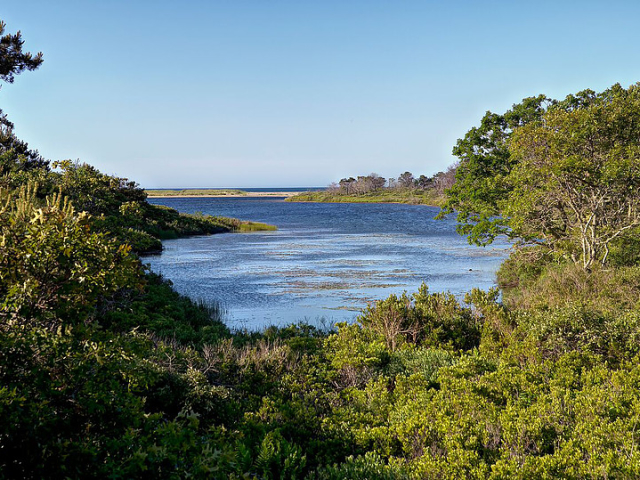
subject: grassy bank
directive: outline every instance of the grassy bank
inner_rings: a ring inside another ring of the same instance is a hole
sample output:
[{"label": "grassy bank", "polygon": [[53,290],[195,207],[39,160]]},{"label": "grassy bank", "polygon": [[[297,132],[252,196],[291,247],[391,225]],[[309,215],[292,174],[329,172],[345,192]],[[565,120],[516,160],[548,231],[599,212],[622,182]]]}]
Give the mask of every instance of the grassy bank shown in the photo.
[{"label": "grassy bank", "polygon": [[[142,222],[139,218],[134,225],[126,226],[129,222],[136,222],[136,219],[126,218],[120,219],[120,229],[115,225],[110,226],[111,230],[120,236],[120,241],[130,244],[137,253],[154,253],[162,250],[161,240],[171,239],[196,235],[207,235],[221,233],[240,233],[258,231],[275,231],[278,227],[271,225],[232,218],[198,214],[185,214],[168,207],[164,206],[146,204],[144,209],[146,213]],[[109,219],[114,223],[119,221],[113,218]]]},{"label": "grassy bank", "polygon": [[432,191],[414,190],[407,190],[405,191],[379,191],[362,194],[349,194],[335,193],[327,191],[311,192],[307,192],[295,195],[285,201],[300,202],[339,203],[391,203],[414,204],[437,206],[441,206],[444,202],[444,197]]},{"label": "grassy bank", "polygon": [[153,205],[143,200],[132,202],[123,202],[102,215],[93,219],[94,224],[99,230],[114,236],[122,243],[130,244],[134,252],[142,254],[155,253],[162,250],[161,240],[171,239],[196,235],[204,235],[224,233],[276,230],[275,226],[260,223],[210,215],[181,213],[174,209],[163,205]]}]

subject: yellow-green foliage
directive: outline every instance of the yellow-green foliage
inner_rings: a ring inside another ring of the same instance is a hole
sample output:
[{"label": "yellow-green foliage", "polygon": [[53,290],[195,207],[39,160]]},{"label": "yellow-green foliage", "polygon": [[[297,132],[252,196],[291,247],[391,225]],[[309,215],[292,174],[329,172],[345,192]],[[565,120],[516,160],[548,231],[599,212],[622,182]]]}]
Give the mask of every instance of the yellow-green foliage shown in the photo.
[{"label": "yellow-green foliage", "polygon": [[[546,168],[557,175],[542,175],[534,168],[518,172],[524,185],[570,179],[576,193],[601,189],[596,198],[608,217],[600,217],[600,231],[619,236],[596,239],[589,257],[604,262],[610,253],[614,268],[579,268],[565,262],[577,249],[570,231],[565,201],[538,202],[540,192],[524,189],[511,210],[517,215],[512,223],[527,240],[540,240],[548,233],[557,238],[554,255],[536,249],[518,250],[499,272],[505,303],[497,290],[469,292],[463,305],[450,294],[429,293],[427,288],[375,302],[352,324],[341,324],[328,333],[303,325],[232,334],[220,321],[220,307],[199,305],[177,294],[157,276],[144,275],[127,242],[140,251],[157,248],[161,237],[270,228],[260,224],[200,215],[185,216],[172,209],[148,205],[145,192],[132,181],[102,174],[90,166],[63,160],[52,173],[47,162],[3,128],[0,189],[0,479],[59,478],[368,479],[640,479],[640,329],[637,224],[638,124],[625,119],[637,117],[640,86],[625,90],[616,85],[599,96],[587,90],[555,106],[566,110],[522,132],[554,127],[543,133],[559,148],[537,152],[554,154]],[[546,96],[527,99],[503,116],[487,113],[480,128],[472,129],[454,150],[462,162],[447,210],[459,209],[462,231],[481,244],[491,240],[507,226],[497,205],[510,199],[511,187],[503,181],[511,168],[506,140],[513,129],[542,117]],[[355,197],[363,201],[433,201],[404,190],[393,197],[379,194]],[[529,161],[542,143],[521,133],[517,153]],[[614,156],[604,169],[583,169],[592,151],[598,163]],[[16,50],[7,57],[10,74],[21,54],[15,35]],[[321,193],[300,198],[336,200]],[[583,123],[579,132],[571,132],[572,119]],[[567,145],[580,148],[564,156]],[[583,122],[600,111],[607,115]],[[633,93],[634,104],[623,103]]]},{"label": "yellow-green foliage", "polygon": [[237,231],[241,232],[262,231],[273,231],[277,230],[277,227],[273,225],[269,225],[264,223],[247,221],[241,221],[241,222]]},{"label": "yellow-green foliage", "polygon": [[76,213],[67,200],[58,195],[47,197],[43,202],[36,199],[36,186],[26,186],[13,193],[0,192],[3,207],[0,211],[0,292],[3,297],[0,313],[7,321],[28,322],[35,319],[54,328],[66,324],[78,324],[86,320],[102,302],[109,301],[110,297],[122,289],[134,289],[140,286],[139,266],[129,253],[129,248],[89,229],[90,219],[86,213]]},{"label": "yellow-green foliage", "polygon": [[212,222],[216,222],[228,228],[232,231],[237,232],[266,231],[273,231],[277,230],[277,226],[269,225],[264,223],[240,220],[231,218],[221,217],[210,217]]},{"label": "yellow-green foliage", "polygon": [[409,296],[405,293],[399,297],[392,295],[385,300],[376,302],[368,307],[358,319],[363,328],[373,331],[382,338],[390,351],[394,351],[407,343],[422,346],[433,346],[457,349],[469,349],[478,345],[480,337],[480,324],[469,308],[462,308],[453,295],[446,293],[429,293],[427,285],[423,284],[419,291]]},{"label": "yellow-green foliage", "polygon": [[[617,267],[583,269],[537,248],[515,251],[499,272],[501,290],[471,291],[463,303],[448,293],[430,293],[425,285],[417,292],[391,296],[370,305],[353,324],[341,324],[327,333],[303,324],[251,333],[231,332],[220,321],[225,312],[217,305],[198,305],[179,295],[158,276],[145,275],[125,243],[153,248],[161,238],[199,233],[242,231],[268,227],[248,222],[201,215],[182,215],[173,209],[149,205],[135,184],[103,175],[88,166],[66,163],[62,172],[20,171],[3,183],[19,187],[0,192],[0,478],[258,478],[271,479],[576,478],[640,478],[640,316],[638,309],[640,274],[634,260],[634,241],[611,245]],[[40,187],[22,181],[29,178],[43,180]]]}]

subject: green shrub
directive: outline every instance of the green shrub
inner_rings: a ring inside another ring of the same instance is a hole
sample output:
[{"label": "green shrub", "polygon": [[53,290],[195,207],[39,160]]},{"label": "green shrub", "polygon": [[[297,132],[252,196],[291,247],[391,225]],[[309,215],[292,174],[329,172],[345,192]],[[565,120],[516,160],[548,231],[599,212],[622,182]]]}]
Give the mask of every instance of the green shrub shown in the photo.
[{"label": "green shrub", "polygon": [[410,478],[403,468],[398,465],[388,465],[381,456],[369,451],[367,454],[360,456],[350,456],[342,463],[332,465],[321,468],[308,478],[318,480],[401,480]]},{"label": "green shrub", "polygon": [[423,284],[417,293],[410,295],[404,294],[399,297],[393,295],[368,307],[358,319],[359,324],[365,329],[370,330],[383,338],[388,349],[394,351],[407,343],[438,348],[463,349],[467,350],[478,346],[482,324],[481,319],[473,315],[471,310],[460,305],[453,295],[446,293],[429,293],[427,286]]}]

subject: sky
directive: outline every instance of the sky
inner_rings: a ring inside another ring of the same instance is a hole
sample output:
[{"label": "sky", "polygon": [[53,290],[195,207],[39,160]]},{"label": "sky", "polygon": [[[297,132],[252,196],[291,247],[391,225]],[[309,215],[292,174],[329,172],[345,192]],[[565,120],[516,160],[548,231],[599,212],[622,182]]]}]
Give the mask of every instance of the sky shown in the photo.
[{"label": "sky", "polygon": [[454,144],[489,111],[502,113],[524,98],[542,93],[558,99],[587,88],[600,92],[617,82],[626,87],[640,80],[640,1],[519,1],[237,0],[99,0],[0,0],[0,16],[9,32],[22,31],[26,52],[43,52],[45,61],[38,70],[24,73],[0,89],[0,106],[16,126],[16,134],[46,158],[81,160],[109,174],[130,178],[146,188],[267,187],[325,186],[344,177],[377,173],[389,179],[405,171],[428,175],[444,170],[457,159],[450,154]]}]

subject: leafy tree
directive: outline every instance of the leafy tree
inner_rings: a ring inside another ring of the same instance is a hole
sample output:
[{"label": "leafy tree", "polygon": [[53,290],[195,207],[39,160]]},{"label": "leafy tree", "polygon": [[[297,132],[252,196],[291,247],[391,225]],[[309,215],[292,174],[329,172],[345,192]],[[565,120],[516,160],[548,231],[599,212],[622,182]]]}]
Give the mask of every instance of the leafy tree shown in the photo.
[{"label": "leafy tree", "polygon": [[514,188],[501,203],[503,213],[508,220],[511,233],[526,241],[569,253],[576,262],[581,261],[584,268],[590,268],[595,261],[606,263],[611,242],[634,233],[634,228],[640,225],[640,83],[625,90],[618,84],[590,100],[589,104],[574,109],[552,108],[541,119],[517,129],[511,139],[510,152],[517,164],[505,181]]},{"label": "leafy tree", "polygon": [[369,177],[371,184],[372,190],[375,190],[373,191],[379,190],[383,188],[386,182],[385,178],[380,176],[376,173],[370,173]]},{"label": "leafy tree", "polygon": [[515,163],[508,150],[508,141],[514,129],[541,117],[551,101],[544,95],[527,98],[502,115],[489,112],[482,118],[480,126],[470,129],[463,139],[459,139],[452,153],[459,158],[455,184],[448,191],[448,198],[440,216],[457,211],[458,231],[461,235],[468,235],[469,242],[479,245],[490,244],[498,235],[508,233],[508,222],[500,216],[501,211],[499,203],[511,190],[509,185],[504,182],[505,177],[509,174]]},{"label": "leafy tree", "polygon": [[94,167],[87,164],[65,160],[53,164],[61,169],[62,173],[59,178],[58,184],[63,193],[69,196],[76,208],[94,215],[104,214],[111,215],[117,212],[121,205],[127,202],[141,202],[146,200],[146,192],[134,182],[127,179],[103,174]]},{"label": "leafy tree", "polygon": [[341,189],[345,191],[348,194],[353,193],[353,187],[356,181],[353,177],[348,177],[350,178],[344,178],[339,181],[339,185]]},{"label": "leafy tree", "polygon": [[457,210],[458,232],[469,236],[469,243],[486,245],[502,234],[526,243],[534,243],[568,256],[588,269],[596,261],[606,263],[611,245],[628,237],[640,223],[637,212],[637,190],[640,179],[637,171],[639,140],[638,85],[626,89],[616,85],[599,94],[587,89],[560,101],[551,100],[543,95],[526,99],[501,116],[487,111],[479,127],[474,127],[457,143],[453,153],[460,158],[455,185],[447,191],[447,202],[440,216]]},{"label": "leafy tree", "polygon": [[456,174],[458,166],[457,164],[452,164],[454,165],[449,166],[446,171],[441,171],[437,173],[433,176],[431,180],[433,188],[440,194],[442,194],[447,190],[454,186],[456,178]]},{"label": "leafy tree", "polygon": [[407,171],[407,172],[402,173],[397,179],[399,187],[408,189],[413,187],[414,185],[414,177],[412,173]]},{"label": "leafy tree", "polygon": [[417,188],[424,190],[425,190],[431,187],[433,183],[433,179],[424,175],[420,175],[415,181]]},{"label": "leafy tree", "polygon": [[48,170],[49,162],[42,157],[37,151],[29,149],[28,144],[16,137],[13,131],[13,125],[10,123],[0,109],[0,176],[21,171],[30,171],[36,169],[43,169]]},{"label": "leafy tree", "polygon": [[103,306],[114,305],[113,297],[122,290],[136,288],[141,282],[139,264],[129,253],[129,246],[120,245],[100,234],[90,231],[88,214],[76,213],[72,206],[59,195],[48,197],[44,203],[35,197],[35,186],[26,186],[13,193],[0,190],[0,233],[2,240],[0,247],[0,320],[29,324],[34,323],[54,330],[62,325],[81,325],[86,322]]}]

